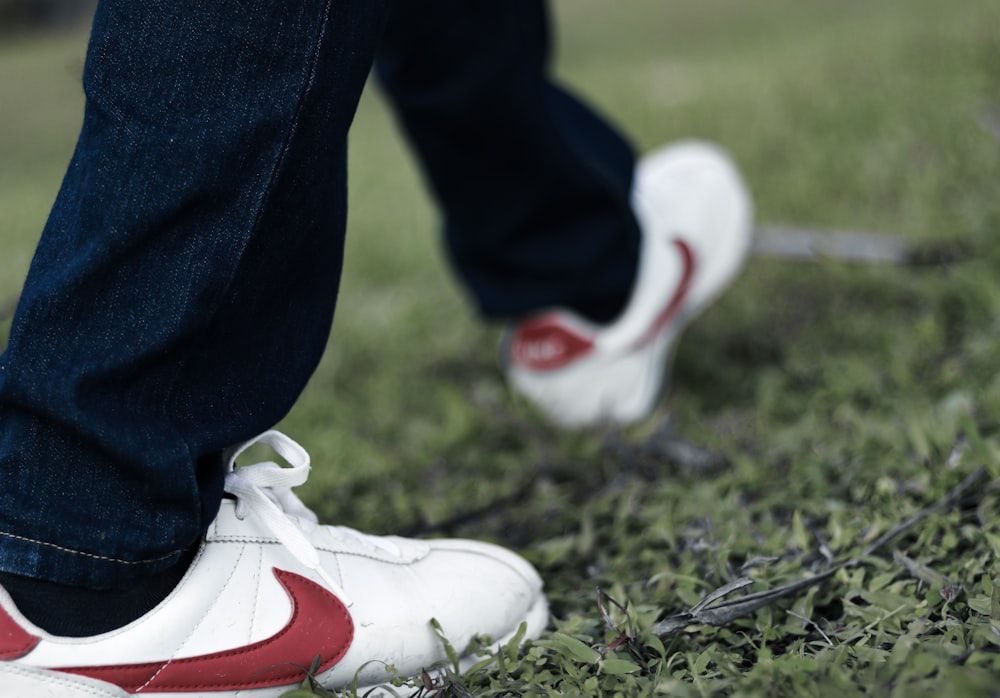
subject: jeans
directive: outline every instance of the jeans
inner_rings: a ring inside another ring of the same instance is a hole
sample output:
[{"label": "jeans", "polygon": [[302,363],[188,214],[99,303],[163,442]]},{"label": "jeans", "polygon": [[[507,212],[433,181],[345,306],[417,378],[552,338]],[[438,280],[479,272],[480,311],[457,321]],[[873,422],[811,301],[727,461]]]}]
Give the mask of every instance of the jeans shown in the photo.
[{"label": "jeans", "polygon": [[377,0],[101,0],[96,15],[84,71],[85,113],[79,141],[31,265],[0,370],[0,570],[90,588],[125,588],[174,563],[199,539],[216,514],[222,495],[222,450],[267,429],[287,414],[318,363],[330,331],[340,274],[346,214],[346,135],[373,60],[443,208],[450,255],[473,300],[487,317],[519,316],[557,303],[600,314],[622,305],[634,275],[639,236],[628,204],[634,155],[620,135],[546,77],[547,23],[542,0],[466,0],[388,3]]}]

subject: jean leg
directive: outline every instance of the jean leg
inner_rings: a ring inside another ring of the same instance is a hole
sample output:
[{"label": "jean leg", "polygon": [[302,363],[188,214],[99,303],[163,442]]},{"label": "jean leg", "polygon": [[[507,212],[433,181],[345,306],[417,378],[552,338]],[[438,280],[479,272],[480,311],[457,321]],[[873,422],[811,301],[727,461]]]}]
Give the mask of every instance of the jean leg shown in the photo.
[{"label": "jean leg", "polygon": [[221,497],[223,474],[218,451],[270,427],[288,411],[317,364],[329,332],[339,279],[345,221],[346,135],[381,29],[386,3],[371,0],[102,0],[97,11],[84,73],[85,115],[79,142],[38,247],[0,366],[0,570],[91,588],[123,587],[176,561],[213,520]]},{"label": "jean leg", "polygon": [[542,0],[428,0],[417,2],[395,1],[376,59],[377,72],[424,167],[444,214],[446,241],[455,267],[481,310],[486,316],[519,316],[552,305],[570,306],[609,319],[625,304],[634,279],[639,245],[637,227],[629,204],[634,155],[628,143],[603,119],[551,80],[548,71],[549,32],[546,5]]}]

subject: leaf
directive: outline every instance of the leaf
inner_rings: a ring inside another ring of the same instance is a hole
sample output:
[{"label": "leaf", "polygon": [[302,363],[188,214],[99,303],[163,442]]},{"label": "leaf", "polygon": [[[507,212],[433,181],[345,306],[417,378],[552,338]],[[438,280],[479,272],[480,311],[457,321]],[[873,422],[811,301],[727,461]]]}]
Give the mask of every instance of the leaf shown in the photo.
[{"label": "leaf", "polygon": [[992,588],[990,596],[990,616],[992,621],[996,622],[1000,622],[1000,595],[998,595],[998,580],[994,579],[992,581]]},{"label": "leaf", "polygon": [[704,674],[711,660],[711,656],[710,649],[706,649],[700,654],[692,665],[691,670],[692,674],[696,676]]},{"label": "leaf", "polygon": [[568,655],[575,660],[589,664],[595,664],[599,662],[601,658],[600,653],[580,640],[571,636],[561,633],[553,633],[547,640],[537,643]]},{"label": "leaf", "polygon": [[987,617],[991,617],[992,605],[992,601],[991,597],[981,596],[969,598],[967,601],[969,608],[979,614]]},{"label": "leaf", "polygon": [[612,675],[622,675],[640,672],[641,668],[637,665],[629,661],[615,658],[610,658],[604,660],[601,664],[601,669],[602,673]]},{"label": "leaf", "polygon": [[810,537],[807,531],[800,511],[796,510],[793,515],[792,524],[792,536],[798,548],[802,550],[807,550],[810,546]]},{"label": "leaf", "polygon": [[523,641],[527,631],[527,622],[523,620],[515,633],[506,644],[506,649],[512,658],[516,657],[519,649]]},{"label": "leaf", "polygon": [[432,618],[430,622],[436,634],[441,642],[449,661],[456,673],[458,673],[460,664],[458,654],[450,642],[445,635],[442,627],[437,619]]}]

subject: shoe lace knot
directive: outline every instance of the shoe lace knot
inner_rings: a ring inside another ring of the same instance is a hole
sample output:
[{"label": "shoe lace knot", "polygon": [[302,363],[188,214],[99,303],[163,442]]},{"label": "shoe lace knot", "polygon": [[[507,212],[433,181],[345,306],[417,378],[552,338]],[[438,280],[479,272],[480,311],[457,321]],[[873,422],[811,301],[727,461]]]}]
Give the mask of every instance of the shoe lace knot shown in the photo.
[{"label": "shoe lace knot", "polygon": [[[224,490],[236,498],[235,516],[241,521],[251,514],[303,565],[314,572],[348,606],[353,605],[342,589],[322,566],[319,552],[307,536],[318,527],[318,517],[292,492],[292,488],[305,483],[311,468],[309,455],[298,443],[278,431],[270,430],[247,442],[234,447],[227,453],[228,469],[224,483]],[[256,443],[270,447],[289,466],[283,466],[271,460],[237,467],[236,459]]]}]

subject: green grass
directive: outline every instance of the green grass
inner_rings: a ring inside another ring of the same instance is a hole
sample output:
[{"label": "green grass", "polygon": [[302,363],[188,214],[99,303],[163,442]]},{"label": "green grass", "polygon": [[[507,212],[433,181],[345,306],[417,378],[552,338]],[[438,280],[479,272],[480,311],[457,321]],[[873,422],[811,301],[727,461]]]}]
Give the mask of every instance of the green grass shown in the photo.
[{"label": "green grass", "polygon": [[0,257],[0,326],[6,331],[16,298],[24,279],[33,249],[72,152],[82,114],[82,89],[80,84],[85,36],[73,36],[30,41],[25,39],[0,39],[0,186],[0,233],[4,250]]},{"label": "green grass", "polygon": [[[553,629],[521,654],[511,647],[485,671],[454,680],[476,695],[532,694],[597,695],[989,695],[1000,672],[1000,517],[1000,451],[1000,144],[978,123],[988,104],[1000,105],[1000,9],[993,0],[890,0],[832,3],[815,0],[635,0],[620,7],[596,0],[559,1],[559,75],[624,126],[641,150],[684,135],[711,138],[729,146],[749,177],[761,221],[891,232],[923,241],[964,241],[973,253],[961,263],[871,267],[752,259],[735,288],[688,330],[677,354],[672,392],[649,422],[628,430],[563,434],[547,426],[507,390],[494,360],[499,329],[478,322],[440,255],[436,213],[376,91],[365,94],[352,138],[351,213],[344,284],[329,350],[298,405],[280,426],[312,451],[316,468],[303,497],[328,520],[372,531],[479,536],[515,546],[541,568],[552,601]],[[0,300],[15,294],[71,148],[80,109],[77,76],[84,39],[75,36],[0,48],[0,190],[6,252],[0,260]],[[651,631],[659,617],[687,610],[704,594],[745,573],[763,590],[806,577],[824,568],[823,549],[849,559],[896,524],[939,499],[981,464],[988,475],[961,505],[931,514],[886,547],[820,585],[723,627],[698,626],[661,641]],[[698,471],[661,455],[668,434],[711,451],[727,467]],[[609,611],[618,630],[608,629],[598,607],[598,586],[626,608]],[[628,640],[601,654],[623,632]]]}]

